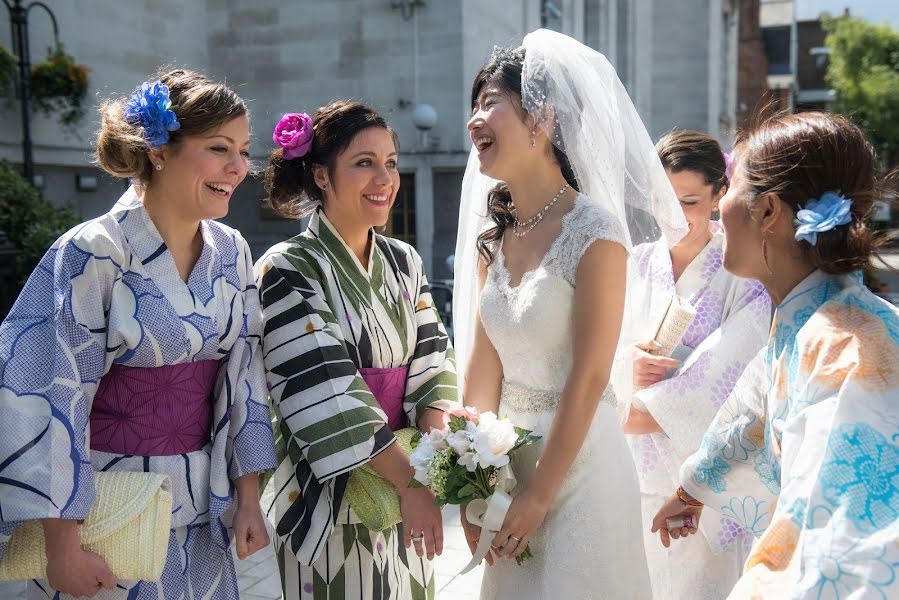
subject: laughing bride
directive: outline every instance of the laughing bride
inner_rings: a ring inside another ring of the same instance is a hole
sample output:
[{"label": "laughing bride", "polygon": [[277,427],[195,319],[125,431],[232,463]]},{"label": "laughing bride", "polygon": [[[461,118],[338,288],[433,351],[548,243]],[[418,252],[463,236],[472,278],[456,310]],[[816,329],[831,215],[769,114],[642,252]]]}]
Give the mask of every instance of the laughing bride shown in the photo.
[{"label": "laughing bride", "polygon": [[[521,49],[498,49],[474,79],[468,128],[474,145],[465,176],[457,248],[455,319],[458,363],[465,368],[464,403],[483,411],[494,411],[543,436],[545,443],[524,448],[512,465],[519,482],[501,530],[495,535],[481,589],[481,600],[563,598],[649,598],[651,594],[643,548],[638,483],[609,382],[623,323],[629,322],[625,289],[628,254],[633,245],[664,235],[672,245],[687,231],[684,217],[647,133],[612,66],[602,55],[561,34],[541,29],[527,36]],[[472,549],[481,532],[462,519]],[[529,545],[534,556],[520,565],[513,559]]]}]

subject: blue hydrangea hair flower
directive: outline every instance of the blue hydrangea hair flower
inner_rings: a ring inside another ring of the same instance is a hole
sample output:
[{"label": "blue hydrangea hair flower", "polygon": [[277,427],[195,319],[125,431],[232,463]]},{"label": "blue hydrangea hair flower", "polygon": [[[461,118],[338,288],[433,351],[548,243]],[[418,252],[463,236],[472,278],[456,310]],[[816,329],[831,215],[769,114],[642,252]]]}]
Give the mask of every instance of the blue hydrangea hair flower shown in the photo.
[{"label": "blue hydrangea hair flower", "polygon": [[131,123],[139,124],[144,130],[144,136],[149,148],[157,148],[169,142],[169,132],[179,129],[180,125],[176,115],[171,109],[171,103],[168,86],[158,80],[154,82],[144,82],[130,97],[126,103],[124,110],[124,117]]},{"label": "blue hydrangea hair flower", "polygon": [[808,201],[805,207],[797,212],[794,222],[796,226],[795,239],[798,241],[805,240],[812,246],[816,245],[818,233],[829,231],[836,227],[850,223],[852,219],[851,210],[852,200],[834,191],[824,192],[820,198]]}]

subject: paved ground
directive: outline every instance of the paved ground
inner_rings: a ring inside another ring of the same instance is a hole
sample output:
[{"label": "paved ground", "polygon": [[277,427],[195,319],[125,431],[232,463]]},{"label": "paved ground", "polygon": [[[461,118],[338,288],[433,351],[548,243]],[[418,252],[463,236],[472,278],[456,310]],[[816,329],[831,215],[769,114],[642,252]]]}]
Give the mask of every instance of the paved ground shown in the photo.
[{"label": "paved ground", "polygon": [[[451,507],[444,512],[444,522],[445,544],[443,555],[436,562],[438,599],[443,600],[477,600],[480,583],[482,567],[452,581],[452,577],[467,563],[471,555],[466,544],[459,522],[458,509]],[[271,547],[259,552],[244,561],[237,561],[237,566],[242,600],[280,600],[281,596],[277,563]],[[24,584],[0,583],[0,600],[19,600],[24,598]]]}]

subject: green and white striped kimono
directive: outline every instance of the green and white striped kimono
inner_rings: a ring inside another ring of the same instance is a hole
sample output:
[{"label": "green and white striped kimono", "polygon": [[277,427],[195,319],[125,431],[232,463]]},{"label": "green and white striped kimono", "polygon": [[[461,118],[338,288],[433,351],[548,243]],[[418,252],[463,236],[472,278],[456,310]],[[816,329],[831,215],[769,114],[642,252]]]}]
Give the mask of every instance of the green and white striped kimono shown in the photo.
[{"label": "green and white striped kimono", "polygon": [[434,599],[435,587],[432,565],[403,546],[401,525],[378,533],[363,527],[343,498],[350,471],[368,462],[395,441],[385,414],[360,374],[360,369],[408,367],[402,406],[411,424],[429,407],[445,410],[457,400],[455,359],[445,330],[433,303],[420,258],[408,244],[375,234],[366,271],[319,208],[304,233],[271,248],[255,267],[264,317],[263,351],[267,377],[278,423],[280,465],[263,494],[263,507],[276,529],[276,544],[285,598]]}]

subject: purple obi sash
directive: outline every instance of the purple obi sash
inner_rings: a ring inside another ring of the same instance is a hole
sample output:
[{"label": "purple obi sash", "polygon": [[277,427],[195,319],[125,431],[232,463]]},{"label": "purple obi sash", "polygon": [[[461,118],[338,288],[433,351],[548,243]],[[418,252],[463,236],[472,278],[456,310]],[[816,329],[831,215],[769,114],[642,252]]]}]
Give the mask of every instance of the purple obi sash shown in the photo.
[{"label": "purple obi sash", "polygon": [[408,370],[408,366],[394,368],[363,368],[359,370],[363,379],[387,416],[389,427],[393,432],[406,426],[407,418],[403,408]]},{"label": "purple obi sash", "polygon": [[219,363],[218,359],[149,368],[137,368],[114,364],[99,384],[90,413],[90,449],[109,453],[142,456],[165,456],[187,453],[203,449],[211,440],[212,420],[212,403],[211,398]]}]

